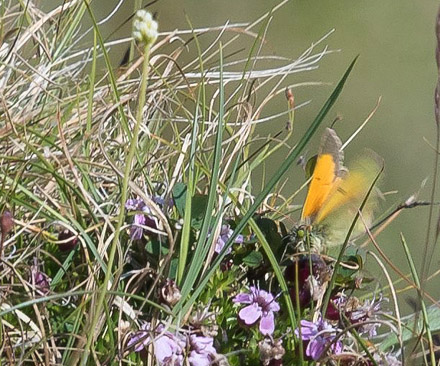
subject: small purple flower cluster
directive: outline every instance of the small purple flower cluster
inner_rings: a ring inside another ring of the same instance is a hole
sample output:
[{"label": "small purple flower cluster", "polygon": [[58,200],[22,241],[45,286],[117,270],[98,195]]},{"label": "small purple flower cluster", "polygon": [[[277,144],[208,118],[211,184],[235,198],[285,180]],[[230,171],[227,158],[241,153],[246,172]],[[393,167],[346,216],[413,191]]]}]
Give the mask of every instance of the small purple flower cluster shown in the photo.
[{"label": "small purple flower cluster", "polygon": [[[343,293],[339,293],[331,298],[325,314],[319,315],[316,321],[301,320],[300,327],[295,330],[295,335],[305,343],[305,356],[316,361],[331,354],[340,354],[343,349],[342,339],[337,336],[343,331],[333,326],[343,318],[348,320],[351,324],[355,325],[359,334],[365,334],[370,338],[376,335],[379,322],[375,322],[383,312],[380,311],[383,299],[366,300],[363,304],[355,297],[348,297]],[[285,277],[288,284],[292,302],[303,309],[308,308],[322,300],[332,274],[332,267],[326,263],[320,255],[316,254],[298,256],[294,262],[287,266],[285,273]]]},{"label": "small purple flower cluster", "polygon": [[343,346],[340,340],[335,340],[339,330],[326,321],[321,316],[316,322],[312,322],[305,320],[301,320],[300,327],[295,330],[295,335],[307,344],[305,354],[309,357],[316,361],[320,359],[323,355],[324,351],[328,346],[332,354],[338,354],[342,352]]},{"label": "small purple flower cluster", "polygon": [[370,300],[369,299],[365,300],[364,304],[358,307],[349,313],[349,318],[351,323],[360,325],[358,329],[359,333],[367,334],[369,338],[373,337],[377,335],[377,329],[380,324],[374,322],[378,317],[380,315],[385,313],[381,311],[382,303],[388,301],[380,295],[379,299],[374,298]]},{"label": "small purple flower cluster", "polygon": [[143,200],[139,199],[129,199],[126,201],[125,208],[129,211],[137,211],[136,215],[135,213],[133,223],[130,228],[130,238],[133,240],[139,240],[143,238],[144,228],[148,227],[153,229],[157,229],[159,225],[157,219],[153,216],[151,211],[149,207],[145,204]]},{"label": "small purple flower cluster", "polygon": [[31,279],[33,284],[38,292],[42,295],[47,295],[50,291],[50,284],[52,280],[48,275],[40,270],[38,260],[35,256],[34,260],[34,264],[31,267]]},{"label": "small purple flower cluster", "polygon": [[213,346],[214,338],[197,335],[190,335],[189,342],[190,347],[190,351],[188,359],[191,366],[210,366],[215,359],[217,355],[216,349]]},{"label": "small purple flower cluster", "polygon": [[329,354],[338,354],[342,352],[343,348],[343,344],[338,335],[343,331],[331,324],[340,319],[341,313],[352,324],[357,325],[357,329],[359,333],[368,335],[369,339],[377,334],[377,328],[380,324],[374,322],[381,313],[381,303],[386,300],[380,298],[377,302],[375,299],[367,300],[361,305],[356,298],[348,298],[341,293],[331,299],[326,315],[327,319],[319,316],[317,320],[313,322],[305,320],[301,320],[300,325],[295,331],[295,335],[303,341],[306,347],[305,352],[306,356],[316,361],[322,358],[326,349],[328,350]]},{"label": "small purple flower cluster", "polygon": [[163,325],[159,325],[155,330],[152,330],[149,323],[144,323],[139,331],[131,335],[126,347],[134,347],[134,352],[144,352],[152,343],[155,357],[159,364],[164,366],[179,365],[183,365],[183,351],[185,346],[185,342],[171,332],[167,331]]},{"label": "small purple flower cluster", "polygon": [[[232,236],[233,232],[229,224],[223,224],[221,227],[220,233],[215,243],[215,253],[220,253],[231,236]],[[244,240],[243,235],[239,234],[235,239],[234,243],[241,244],[242,244]],[[227,252],[228,254],[232,251],[230,247]]]},{"label": "small purple flower cluster", "polygon": [[213,338],[194,334],[187,336],[178,333],[174,334],[167,330],[164,325],[161,324],[152,331],[150,323],[144,323],[139,330],[131,335],[127,344],[127,348],[133,348],[134,352],[145,353],[151,344],[153,348],[153,353],[159,366],[183,366],[185,357],[187,355],[190,366],[207,366],[212,365],[213,361],[218,357],[217,352],[213,345]]}]

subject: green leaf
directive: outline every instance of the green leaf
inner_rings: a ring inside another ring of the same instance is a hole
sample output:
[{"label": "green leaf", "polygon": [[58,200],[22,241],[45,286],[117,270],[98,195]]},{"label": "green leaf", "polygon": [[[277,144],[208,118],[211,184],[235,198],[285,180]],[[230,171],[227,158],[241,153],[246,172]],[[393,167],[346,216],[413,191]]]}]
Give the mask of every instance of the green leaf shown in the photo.
[{"label": "green leaf", "polygon": [[208,196],[204,195],[200,195],[196,194],[193,198],[192,208],[191,213],[191,226],[196,229],[200,229],[202,225],[203,220],[206,213],[207,208],[208,204]]},{"label": "green leaf", "polygon": [[[257,218],[256,223],[260,229],[263,233],[267,241],[271,247],[274,253],[278,253],[280,248],[282,244],[282,238],[278,230],[277,224],[272,220],[268,218]],[[280,260],[280,258],[277,259]]]},{"label": "green leaf", "polygon": [[185,204],[186,200],[187,187],[184,183],[180,183],[180,182],[175,184],[173,189],[172,191],[172,195],[175,207],[176,207],[180,216],[183,217],[184,215]]},{"label": "green leaf", "polygon": [[252,268],[258,267],[263,261],[263,256],[261,252],[257,251],[253,251],[243,258],[243,263],[248,266]]},{"label": "green leaf", "polygon": [[[199,194],[195,194],[192,200],[191,213],[191,226],[196,229],[200,229],[205,215],[208,203],[208,196]],[[174,203],[181,217],[184,217],[187,193],[187,186],[183,183],[177,183],[174,187],[172,193]]]},{"label": "green leaf", "polygon": [[178,260],[177,258],[173,258],[170,263],[169,276],[167,276],[171,279],[175,279],[177,275],[178,264]]}]

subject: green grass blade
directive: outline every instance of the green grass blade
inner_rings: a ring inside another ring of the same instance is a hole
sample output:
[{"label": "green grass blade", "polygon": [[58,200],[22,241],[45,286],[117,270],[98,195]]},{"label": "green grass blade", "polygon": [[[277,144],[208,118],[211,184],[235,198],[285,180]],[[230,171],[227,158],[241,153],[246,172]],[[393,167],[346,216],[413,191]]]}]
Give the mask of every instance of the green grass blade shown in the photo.
[{"label": "green grass blade", "polygon": [[197,143],[198,126],[199,98],[197,102],[196,112],[194,117],[191,138],[191,143],[189,169],[187,189],[186,193],[185,208],[184,221],[182,231],[180,247],[180,251],[178,268],[177,283],[180,284],[184,276],[186,265],[190,241],[191,221],[192,197],[195,191],[195,187],[196,183],[195,178],[195,168],[196,152],[198,144]]},{"label": "green grass blade", "polygon": [[222,74],[223,70],[222,51],[222,46],[220,43],[220,75],[219,98],[219,106],[218,125],[214,153],[214,158],[212,166],[212,173],[210,181],[210,186],[208,196],[208,201],[205,215],[194,255],[189,269],[181,290],[183,299],[185,299],[190,292],[197,279],[200,270],[203,265],[204,257],[202,254],[208,246],[212,240],[205,240],[208,238],[209,230],[212,229],[212,214],[217,197],[217,187],[219,179],[219,172],[222,154],[222,148],[224,109],[224,93],[223,78]]}]

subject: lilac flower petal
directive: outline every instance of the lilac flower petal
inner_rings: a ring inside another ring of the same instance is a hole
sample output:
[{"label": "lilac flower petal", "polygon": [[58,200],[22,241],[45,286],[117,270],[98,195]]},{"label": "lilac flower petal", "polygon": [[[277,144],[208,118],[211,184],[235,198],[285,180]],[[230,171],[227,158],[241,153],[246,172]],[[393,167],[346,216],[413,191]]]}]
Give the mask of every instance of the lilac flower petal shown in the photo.
[{"label": "lilac flower petal", "polygon": [[142,214],[135,214],[133,224],[136,225],[145,225],[146,223],[146,219],[144,215]]},{"label": "lilac flower petal", "polygon": [[137,204],[135,199],[128,199],[125,204],[125,208],[128,210],[136,210]]},{"label": "lilac flower petal", "polygon": [[131,336],[127,343],[127,347],[130,348],[134,345],[135,345],[134,352],[139,352],[143,350],[145,346],[144,345],[144,344],[148,344],[149,340],[148,333],[144,331],[139,331]]},{"label": "lilac flower petal", "polygon": [[[221,227],[219,235],[216,241],[215,248],[216,249],[214,249],[216,253],[220,253],[226,243],[230,238],[233,233],[233,230],[231,229],[229,224],[223,224]],[[238,235],[234,242],[237,243],[242,243],[243,241],[243,235]],[[231,253],[232,249],[228,247],[227,254]]]},{"label": "lilac flower petal", "polygon": [[216,242],[214,251],[216,252],[214,253],[220,253],[222,250],[225,244],[225,242],[219,237]]},{"label": "lilac flower petal", "polygon": [[253,302],[253,300],[250,294],[244,293],[240,293],[234,297],[233,302],[236,303],[249,304]]},{"label": "lilac flower petal", "polygon": [[[301,320],[301,336],[302,340],[309,340],[313,337],[318,333],[318,327],[315,323],[305,320]],[[299,337],[299,329],[296,329],[295,332],[296,336]]]},{"label": "lilac flower petal", "polygon": [[242,234],[239,234],[236,238],[234,242],[238,244],[242,244],[244,242],[244,238]]},{"label": "lilac flower petal", "polygon": [[247,306],[240,310],[239,314],[239,318],[243,321],[244,321],[246,325],[251,325],[255,324],[257,320],[261,317],[262,313],[262,311],[258,304],[254,303],[252,304]]},{"label": "lilac flower petal", "polygon": [[146,206],[144,202],[140,199],[128,199],[126,202],[125,206],[127,210],[138,211],[142,211],[145,206]]},{"label": "lilac flower petal", "polygon": [[251,294],[254,294],[252,295],[257,296],[259,292],[259,289],[254,286],[250,286],[249,291],[250,289]]},{"label": "lilac flower petal", "polygon": [[225,236],[228,238],[230,237],[230,236],[233,232],[228,224],[223,224],[221,227],[220,234],[222,237]]},{"label": "lilac flower petal", "polygon": [[259,298],[260,302],[261,302],[268,305],[272,303],[274,300],[274,298],[272,294],[263,290],[261,290],[257,289],[256,291],[255,289],[255,296]]},{"label": "lilac flower petal", "polygon": [[279,305],[276,301],[272,301],[271,303],[270,301],[269,308],[268,306],[269,310],[269,311],[276,312],[278,312],[280,310],[280,306]]},{"label": "lilac flower petal", "polygon": [[155,355],[159,362],[164,362],[165,360],[173,355],[177,349],[177,345],[171,339],[166,336],[159,336],[154,342],[153,340],[154,351]]},{"label": "lilac flower petal", "polygon": [[197,353],[196,351],[192,351],[190,354],[189,358],[189,362],[191,366],[210,366],[211,364],[211,358],[209,354],[203,353]]},{"label": "lilac flower petal", "polygon": [[331,347],[333,354],[338,354],[342,353],[343,347],[343,345],[341,341],[336,341],[338,342],[333,343]]},{"label": "lilac flower petal", "polygon": [[325,348],[326,344],[325,339],[319,337],[309,342],[306,351],[306,355],[310,357],[314,360],[318,360],[321,356]]},{"label": "lilac flower petal", "polygon": [[210,366],[213,360],[216,356],[217,352],[213,345],[214,340],[210,337],[191,335],[190,338],[190,354],[188,359],[190,366]]},{"label": "lilac flower petal", "polygon": [[210,337],[200,336],[191,335],[191,336],[190,340],[192,349],[200,353],[216,353],[216,351],[214,347],[213,346],[213,338]]},{"label": "lilac flower petal", "polygon": [[133,240],[138,240],[142,239],[143,235],[143,229],[142,227],[138,227],[133,225],[133,226],[130,227],[130,238]]},{"label": "lilac flower petal", "polygon": [[264,335],[269,335],[273,334],[275,328],[274,315],[272,311],[271,311],[264,315],[262,317],[260,323],[260,328],[259,326],[260,332]]}]

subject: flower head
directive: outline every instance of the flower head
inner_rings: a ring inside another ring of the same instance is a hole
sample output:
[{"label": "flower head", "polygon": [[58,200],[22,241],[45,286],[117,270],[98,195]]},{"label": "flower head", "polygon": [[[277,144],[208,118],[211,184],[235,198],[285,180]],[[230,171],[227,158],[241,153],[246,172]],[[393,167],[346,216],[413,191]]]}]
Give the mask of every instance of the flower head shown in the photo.
[{"label": "flower head", "polygon": [[[215,244],[215,249],[214,249],[216,253],[220,253],[224,247],[226,243],[232,235],[233,231],[228,224],[223,224],[221,227],[220,234]],[[238,244],[244,243],[243,242],[243,234],[242,236],[241,234],[236,237],[234,242]],[[228,249],[228,255],[231,251],[231,248]]]},{"label": "flower head", "polygon": [[14,225],[14,220],[12,215],[10,211],[6,210],[6,212],[5,210],[1,216],[0,214],[0,231],[3,236],[6,236],[13,229]]},{"label": "flower head", "polygon": [[260,359],[264,366],[269,366],[280,363],[285,353],[285,350],[282,344],[282,339],[273,339],[270,337],[266,337],[258,343],[260,355]]},{"label": "flower head", "polygon": [[143,352],[151,343],[153,346],[154,354],[159,366],[182,366],[184,358],[183,351],[184,353],[185,343],[181,336],[177,335],[165,330],[165,328],[161,323],[154,331],[150,329],[150,323],[146,323],[142,325],[141,330],[131,335],[127,344],[127,347],[134,347],[134,352]]},{"label": "flower head", "polygon": [[58,239],[59,243],[58,245],[58,249],[63,252],[69,252],[76,248],[78,244],[78,237],[74,234],[68,229],[64,229],[58,233]]},{"label": "flower head", "polygon": [[217,353],[216,349],[213,346],[213,338],[209,337],[194,335],[190,335],[189,342],[190,348],[189,361],[191,366],[208,366],[212,365],[212,362],[216,359]]},{"label": "flower head", "polygon": [[172,307],[173,306],[179,301],[181,297],[181,293],[174,280],[168,279],[166,279],[160,290],[160,296],[162,301],[168,305]]},{"label": "flower head", "polygon": [[152,14],[142,9],[137,11],[133,23],[133,36],[137,41],[142,42],[146,45],[152,45],[156,40],[158,36],[158,23],[153,19]]},{"label": "flower head", "polygon": [[158,229],[158,224],[157,219],[153,216],[149,207],[145,204],[143,200],[139,199],[129,199],[126,201],[125,208],[129,211],[139,211],[143,213],[135,213],[133,223],[130,229],[130,236],[132,240],[138,240],[142,239],[144,231],[144,227],[149,227],[154,229]]},{"label": "flower head", "polygon": [[360,306],[350,312],[349,317],[350,321],[354,324],[368,321],[370,323],[362,324],[358,331],[361,333],[366,333],[369,337],[373,337],[377,335],[377,328],[380,324],[378,323],[374,323],[374,320],[377,319],[378,315],[383,314],[381,311],[382,303],[389,300],[385,298],[381,297],[378,299],[374,298],[370,300],[367,299],[362,306]]},{"label": "flower head", "polygon": [[244,322],[246,325],[250,326],[254,324],[259,320],[260,320],[259,330],[264,335],[269,335],[273,334],[275,327],[274,316],[274,312],[278,312],[280,309],[279,305],[272,294],[264,290],[251,286],[250,289],[250,293],[241,293],[235,296],[233,300],[234,303],[244,304],[248,304],[247,306],[241,309],[238,315],[240,320]]},{"label": "flower head", "polygon": [[210,366],[216,361],[219,356],[213,345],[214,341],[212,337],[208,337],[200,335],[192,334],[185,336],[181,334],[174,334],[166,330],[162,323],[153,331],[149,323],[144,323],[140,330],[130,335],[128,340],[127,347],[132,347],[134,351],[143,354],[151,344],[153,348],[154,355],[159,366],[183,366],[186,356],[190,366]]},{"label": "flower head", "polygon": [[338,354],[342,352],[343,346],[341,340],[334,341],[337,331],[334,327],[321,318],[316,323],[305,320],[301,320],[301,326],[295,330],[296,337],[301,337],[302,341],[308,341],[306,351],[306,355],[310,357],[315,361],[320,359],[326,347],[330,345],[330,351],[334,354]]},{"label": "flower head", "polygon": [[37,258],[34,258],[34,263],[31,267],[31,276],[32,282],[39,293],[43,295],[47,295],[50,291],[50,284],[52,280],[46,273],[42,272],[39,268],[39,264]]}]

